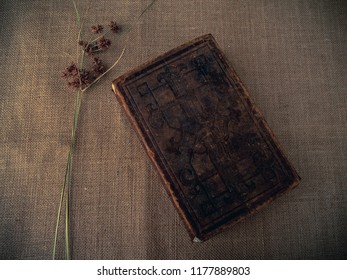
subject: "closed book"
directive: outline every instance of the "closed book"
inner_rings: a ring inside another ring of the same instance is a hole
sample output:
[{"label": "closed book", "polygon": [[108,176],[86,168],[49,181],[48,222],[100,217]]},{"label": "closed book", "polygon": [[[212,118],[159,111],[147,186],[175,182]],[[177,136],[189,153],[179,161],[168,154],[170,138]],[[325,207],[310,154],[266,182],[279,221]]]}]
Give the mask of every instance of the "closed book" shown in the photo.
[{"label": "closed book", "polygon": [[117,98],[127,114],[147,153],[160,175],[170,197],[182,218],[193,241],[203,241],[244,218],[266,205],[275,198],[298,185],[300,178],[288,160],[262,114],[251,99],[247,90],[221,51],[212,35],[208,34],[178,47],[114,80],[112,85]]}]

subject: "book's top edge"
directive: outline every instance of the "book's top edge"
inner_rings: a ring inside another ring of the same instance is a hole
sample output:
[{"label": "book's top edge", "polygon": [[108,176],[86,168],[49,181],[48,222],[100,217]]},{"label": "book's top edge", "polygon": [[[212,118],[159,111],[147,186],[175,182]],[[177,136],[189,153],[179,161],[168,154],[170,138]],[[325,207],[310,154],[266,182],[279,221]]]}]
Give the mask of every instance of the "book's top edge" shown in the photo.
[{"label": "book's top edge", "polygon": [[193,47],[201,44],[208,41],[213,42],[216,46],[216,42],[212,34],[209,33],[198,37],[175,48],[157,57],[156,58],[144,63],[137,67],[118,77],[112,82],[114,88],[117,85],[121,85],[129,79],[135,74],[141,71],[143,71],[147,68],[152,66],[158,62],[174,54],[183,50],[188,47]]}]

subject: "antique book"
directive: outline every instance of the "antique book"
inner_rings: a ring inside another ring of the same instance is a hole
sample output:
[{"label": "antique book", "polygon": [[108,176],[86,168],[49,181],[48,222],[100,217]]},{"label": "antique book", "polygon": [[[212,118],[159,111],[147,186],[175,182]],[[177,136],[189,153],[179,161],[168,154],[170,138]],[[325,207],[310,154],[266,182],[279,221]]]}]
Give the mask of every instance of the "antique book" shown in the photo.
[{"label": "antique book", "polygon": [[262,114],[251,99],[246,89],[220,49],[212,35],[208,34],[176,48],[114,80],[112,86],[118,100],[125,110],[147,153],[160,175],[171,199],[181,216],[193,241],[203,241],[214,235],[226,227],[234,224],[267,204],[280,195],[298,185],[300,178],[284,154]]}]

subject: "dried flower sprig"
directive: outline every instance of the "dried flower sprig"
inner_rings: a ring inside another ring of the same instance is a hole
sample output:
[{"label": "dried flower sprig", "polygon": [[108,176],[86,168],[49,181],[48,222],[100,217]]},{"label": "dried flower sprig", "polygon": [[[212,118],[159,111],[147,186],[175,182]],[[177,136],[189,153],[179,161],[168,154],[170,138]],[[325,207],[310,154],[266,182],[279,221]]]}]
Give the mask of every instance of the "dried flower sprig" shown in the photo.
[{"label": "dried flower sprig", "polygon": [[[77,125],[83,94],[87,89],[97,82],[116,66],[125,52],[127,40],[126,40],[123,48],[117,60],[116,60],[108,69],[98,55],[102,52],[107,51],[112,44],[111,40],[105,37],[110,32],[115,33],[119,33],[121,29],[114,20],[110,22],[108,31],[104,33],[104,27],[101,25],[94,25],[90,27],[90,32],[99,36],[88,41],[81,40],[82,34],[83,23],[80,16],[75,0],[72,0],[76,15],[76,21],[78,30],[77,43],[77,49],[76,62],[73,62],[63,71],[62,76],[66,81],[68,86],[76,92],[74,112],[72,129],[67,162],[65,172],[64,182],[61,191],[54,236],[53,251],[53,259],[56,259],[56,252],[59,226],[62,211],[65,199],[65,259],[71,259],[70,248],[69,230],[70,220],[70,206],[71,180],[73,155],[76,139],[76,133]],[[152,6],[158,0],[152,0],[148,6],[144,9],[137,19],[136,24],[140,19]],[[89,65],[86,64],[85,58],[86,56],[90,58]],[[91,2],[85,12],[84,19],[86,16]]]},{"label": "dried flower sprig", "polygon": [[[82,91],[88,87],[99,75],[103,74],[106,70],[106,68],[102,61],[97,55],[98,53],[106,51],[111,47],[112,41],[103,35],[87,42],[88,41],[80,40],[79,39],[78,44],[81,48],[82,54],[90,57],[90,69],[79,68],[74,61],[64,70],[62,76],[66,81],[69,87],[75,90],[80,90]],[[91,26],[91,32],[95,34],[100,34],[103,30],[102,25]],[[115,22],[111,21],[110,28],[111,32],[115,27]],[[81,66],[86,63],[84,60],[81,64]]]}]

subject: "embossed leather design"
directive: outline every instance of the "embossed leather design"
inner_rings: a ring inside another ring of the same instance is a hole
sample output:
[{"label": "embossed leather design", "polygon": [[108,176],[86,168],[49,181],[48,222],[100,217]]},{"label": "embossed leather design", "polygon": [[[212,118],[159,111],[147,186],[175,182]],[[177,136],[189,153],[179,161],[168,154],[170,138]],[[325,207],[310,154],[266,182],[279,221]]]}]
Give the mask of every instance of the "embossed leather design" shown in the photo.
[{"label": "embossed leather design", "polygon": [[196,237],[200,240],[205,240],[227,225],[233,224],[256,210],[287,190],[296,186],[300,179],[296,172],[284,155],[262,115],[250,99],[247,91],[233,69],[229,66],[225,57],[217,45],[211,34],[196,39],[120,77],[112,83],[116,95],[126,111],[148,154],[157,168],[173,201],[180,213],[192,238]]}]

